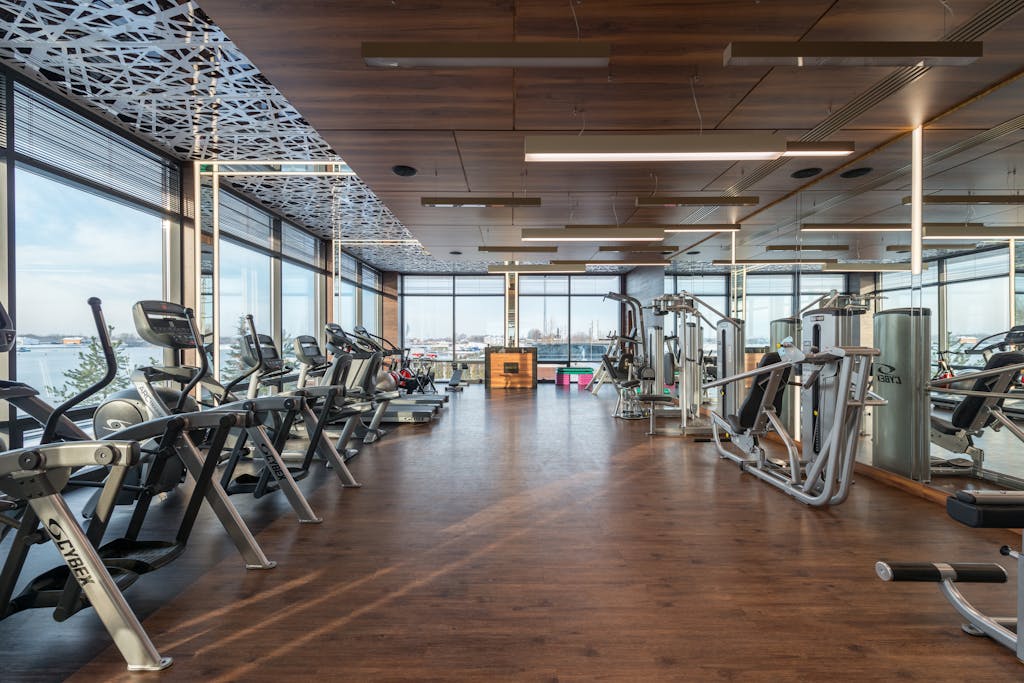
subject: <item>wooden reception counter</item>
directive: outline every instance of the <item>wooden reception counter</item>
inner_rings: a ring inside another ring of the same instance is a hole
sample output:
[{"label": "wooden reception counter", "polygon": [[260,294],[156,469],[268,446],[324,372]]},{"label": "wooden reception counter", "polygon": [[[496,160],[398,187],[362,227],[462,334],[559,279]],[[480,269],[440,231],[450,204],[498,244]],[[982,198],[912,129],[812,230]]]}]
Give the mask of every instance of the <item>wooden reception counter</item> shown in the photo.
[{"label": "wooden reception counter", "polygon": [[488,347],[485,351],[485,385],[488,389],[495,388],[535,389],[537,385],[537,349],[522,347]]}]

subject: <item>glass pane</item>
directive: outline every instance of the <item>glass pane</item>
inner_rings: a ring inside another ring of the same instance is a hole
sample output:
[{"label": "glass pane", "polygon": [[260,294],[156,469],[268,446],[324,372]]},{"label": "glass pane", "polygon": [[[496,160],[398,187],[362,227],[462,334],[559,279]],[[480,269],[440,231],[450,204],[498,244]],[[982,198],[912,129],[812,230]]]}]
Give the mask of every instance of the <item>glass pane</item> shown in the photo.
[{"label": "glass pane", "polygon": [[770,342],[770,321],[793,315],[792,306],[792,297],[788,295],[778,296],[765,296],[747,296],[746,303],[745,334],[747,347],[768,347]]},{"label": "glass pane", "polygon": [[811,301],[819,295],[835,290],[840,293],[846,293],[847,284],[845,275],[839,274],[821,274],[808,273],[799,275],[799,286],[801,295],[811,294],[816,296],[809,297]]},{"label": "glass pane", "polygon": [[[907,271],[901,271],[897,272],[884,272],[880,273],[881,289],[907,288],[911,286],[911,274]],[[921,276],[921,284],[924,285],[934,284],[938,282],[939,268],[938,262],[927,262]]]},{"label": "glass pane", "polygon": [[984,359],[979,355],[962,355],[955,352],[965,349],[984,337],[1009,329],[1009,308],[1008,277],[1001,277],[974,281],[946,284],[947,322],[947,344],[952,354],[950,360],[951,365],[984,366]]},{"label": "glass pane", "polygon": [[314,266],[320,266],[319,249],[319,240],[305,231],[287,223],[282,223],[281,249],[282,253]]},{"label": "glass pane", "polygon": [[354,282],[358,281],[358,261],[353,257],[347,254],[342,253],[339,259],[338,267],[338,271],[342,277],[346,278]]},{"label": "glass pane", "polygon": [[884,298],[879,300],[877,308],[881,310],[921,306],[931,311],[931,343],[933,351],[933,361],[938,347],[939,334],[938,295],[938,285],[932,285],[921,289],[920,298],[912,296],[912,290],[906,289],[887,291],[883,293]]},{"label": "glass pane", "polygon": [[524,275],[519,278],[519,295],[548,294],[568,294],[568,276],[540,276],[532,275],[528,276]]},{"label": "glass pane", "polygon": [[503,295],[504,291],[505,281],[504,276],[456,276],[455,281],[455,294],[484,294]]},{"label": "glass pane", "polygon": [[1001,249],[988,252],[947,259],[946,264],[946,282],[959,280],[1006,275],[1009,270],[1009,256],[1008,249]]},{"label": "glass pane", "polygon": [[403,275],[403,294],[451,294],[453,290],[453,280],[452,276],[431,276]]},{"label": "glass pane", "polygon": [[363,265],[361,271],[361,284],[370,288],[379,290],[381,287],[381,277],[379,272],[367,266]]},{"label": "glass pane", "polygon": [[536,347],[538,351],[538,362],[564,362],[568,360],[568,296],[526,296],[519,299],[519,323],[520,345],[527,347]]},{"label": "glass pane", "polygon": [[253,315],[257,333],[272,335],[271,304],[271,261],[270,257],[225,239],[220,239],[220,273],[219,306],[220,334],[219,342],[221,359],[220,375],[221,381],[228,381],[238,375],[243,369],[240,359],[242,336],[246,329],[244,317],[247,313]]},{"label": "glass pane", "polygon": [[377,292],[367,289],[361,289],[362,304],[361,313],[361,323],[370,333],[380,335],[380,296]]},{"label": "glass pane", "polygon": [[572,276],[570,280],[570,294],[583,294],[604,295],[610,292],[620,292],[620,280],[619,276]]},{"label": "glass pane", "polygon": [[129,386],[129,376],[134,367],[159,363],[163,350],[148,344],[137,336],[130,307],[140,299],[163,299],[162,281],[163,255],[163,226],[161,218],[18,167],[15,199],[17,228],[15,249],[17,257],[15,314],[18,334],[17,379],[36,388],[48,402],[59,403],[100,379],[103,374],[101,348],[91,343],[97,332],[86,299],[92,295],[102,299],[105,318],[111,328],[119,364],[119,373],[110,387],[88,399],[87,404],[95,404],[111,393]]},{"label": "glass pane", "polygon": [[609,335],[618,335],[620,303],[596,297],[572,297],[570,327],[571,331],[570,346],[570,360],[575,361],[600,362],[602,355],[606,353],[611,343],[608,339]]},{"label": "glass pane", "polygon": [[316,282],[317,274],[312,271],[283,261],[282,266],[282,354],[286,359],[295,360],[293,340],[295,336],[304,335],[320,336],[317,323]]},{"label": "glass pane", "polygon": [[458,360],[483,360],[484,350],[487,346],[499,346],[503,344],[504,317],[504,298],[496,296],[460,296],[455,298],[455,312],[456,354]]},{"label": "glass pane", "polygon": [[337,324],[347,331],[351,331],[353,327],[357,324],[357,303],[356,296],[357,286],[344,280],[336,280],[335,307],[334,309],[335,313],[334,319]]},{"label": "glass pane", "polygon": [[410,348],[410,355],[414,358],[435,358],[439,360],[452,360],[453,342],[452,338],[453,320],[453,305],[451,296],[404,296],[403,301],[403,346]]},{"label": "glass pane", "polygon": [[267,248],[272,246],[271,242],[273,219],[269,214],[250,203],[242,200],[222,190],[220,194],[220,210],[219,215],[220,231]]},{"label": "glass pane", "polygon": [[719,275],[709,275],[707,276],[677,276],[676,281],[676,289],[672,290],[666,289],[666,291],[671,291],[676,292],[685,291],[699,296],[704,294],[715,295],[727,295],[728,280],[725,276]]},{"label": "glass pane", "polygon": [[752,274],[747,276],[746,281],[746,294],[792,294],[794,286],[794,279],[792,275],[758,275]]}]

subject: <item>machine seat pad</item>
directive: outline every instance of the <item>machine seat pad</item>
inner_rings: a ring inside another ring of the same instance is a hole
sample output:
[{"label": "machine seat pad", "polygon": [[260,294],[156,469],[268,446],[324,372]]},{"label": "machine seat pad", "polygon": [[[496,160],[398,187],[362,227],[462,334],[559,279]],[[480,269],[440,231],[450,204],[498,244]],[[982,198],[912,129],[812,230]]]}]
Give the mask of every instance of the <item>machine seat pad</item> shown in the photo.
[{"label": "machine seat pad", "polygon": [[1019,528],[1024,527],[1024,505],[973,504],[960,500],[954,496],[950,496],[947,500],[947,512],[951,518],[967,526],[978,528]]},{"label": "machine seat pad", "polygon": [[646,403],[675,403],[676,401],[674,397],[670,395],[660,394],[641,394],[636,397],[638,401]]},{"label": "machine seat pad", "polygon": [[640,380],[635,379],[633,380],[628,380],[619,383],[622,388],[635,388],[641,384]]},{"label": "machine seat pad", "polygon": [[953,435],[961,431],[950,422],[932,414],[931,419],[931,427],[942,434]]}]

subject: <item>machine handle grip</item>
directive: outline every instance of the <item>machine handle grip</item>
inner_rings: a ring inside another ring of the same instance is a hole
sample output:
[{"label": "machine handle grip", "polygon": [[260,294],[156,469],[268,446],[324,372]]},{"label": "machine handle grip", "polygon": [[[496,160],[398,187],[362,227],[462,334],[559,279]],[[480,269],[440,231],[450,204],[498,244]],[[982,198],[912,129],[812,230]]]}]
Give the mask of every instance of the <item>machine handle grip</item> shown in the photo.
[{"label": "machine handle grip", "polygon": [[949,579],[955,582],[978,583],[1006,583],[1008,574],[1001,565],[993,563],[958,563],[946,564],[926,562],[910,563],[892,563],[880,561],[875,564],[875,571],[879,578],[886,581],[939,582]]},{"label": "machine handle grip", "polygon": [[95,383],[55,408],[46,421],[40,443],[45,444],[52,442],[55,437],[59,423],[65,414],[72,408],[110,384],[116,375],[118,369],[116,355],[109,336],[109,331],[103,314],[101,300],[96,297],[90,297],[87,302],[91,309],[97,333],[97,338],[103,351],[105,364],[105,375]]}]

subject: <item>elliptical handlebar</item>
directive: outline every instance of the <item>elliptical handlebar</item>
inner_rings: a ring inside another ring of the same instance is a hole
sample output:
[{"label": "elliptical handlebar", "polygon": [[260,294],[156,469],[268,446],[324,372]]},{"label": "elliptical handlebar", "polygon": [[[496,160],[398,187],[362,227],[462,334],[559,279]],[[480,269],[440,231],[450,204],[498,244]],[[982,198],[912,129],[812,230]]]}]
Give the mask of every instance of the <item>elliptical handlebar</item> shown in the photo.
[{"label": "elliptical handlebar", "polygon": [[101,300],[96,297],[90,297],[87,302],[91,308],[98,339],[103,351],[106,369],[104,376],[94,384],[80,392],[55,408],[46,421],[40,443],[45,444],[51,443],[54,439],[59,422],[69,410],[111,383],[115,377],[118,369],[116,356],[110,338],[109,331],[103,313]]},{"label": "elliptical handlebar", "polygon": [[252,314],[246,314],[245,319],[249,330],[247,334],[250,338],[255,349],[257,363],[230,382],[224,387],[221,400],[226,401],[234,388],[255,373],[262,367],[263,361],[263,356],[255,326]]},{"label": "elliptical handlebar", "polygon": [[202,336],[198,329],[193,309],[185,307],[184,314],[189,323],[190,331],[195,341],[195,346],[199,362],[199,369],[188,383],[183,388],[172,412],[179,413],[183,411],[188,396],[209,372],[209,360],[202,344]]}]

